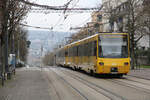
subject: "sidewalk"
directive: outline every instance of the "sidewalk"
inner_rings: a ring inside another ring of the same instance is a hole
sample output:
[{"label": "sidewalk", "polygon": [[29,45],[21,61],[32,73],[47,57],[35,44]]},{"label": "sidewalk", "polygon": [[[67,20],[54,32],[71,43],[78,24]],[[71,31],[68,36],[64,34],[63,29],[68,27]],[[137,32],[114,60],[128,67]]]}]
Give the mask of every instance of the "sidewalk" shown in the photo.
[{"label": "sidewalk", "polygon": [[146,79],[150,80],[150,69],[148,68],[143,68],[139,69],[131,70],[128,75],[131,76],[133,76]]},{"label": "sidewalk", "polygon": [[0,100],[50,100],[49,92],[47,86],[48,88],[48,84],[45,80],[45,79],[42,74],[40,70],[34,70],[26,71],[20,70],[16,72],[16,76],[13,76],[12,80],[11,80],[7,82],[6,82],[4,87],[0,88]]}]

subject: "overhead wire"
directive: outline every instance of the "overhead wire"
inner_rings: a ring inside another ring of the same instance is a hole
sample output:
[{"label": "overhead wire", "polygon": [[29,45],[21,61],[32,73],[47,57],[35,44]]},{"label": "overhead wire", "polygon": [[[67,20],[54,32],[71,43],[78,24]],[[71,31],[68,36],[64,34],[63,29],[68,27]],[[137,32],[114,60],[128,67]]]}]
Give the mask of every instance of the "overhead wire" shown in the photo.
[{"label": "overhead wire", "polygon": [[[27,0],[17,0],[15,1],[20,1],[20,2],[24,3],[33,7],[38,7],[43,9],[39,9],[37,10],[44,10],[44,9],[47,10],[57,10],[55,11],[60,10],[64,10],[62,11],[66,10],[78,10],[76,11],[85,10],[96,10],[100,9],[96,7],[94,8],[68,8],[68,5],[66,6],[65,5],[63,6],[55,6],[43,5],[35,3],[30,2]],[[74,0],[70,0],[71,1],[67,3],[67,4],[71,4],[69,3],[72,1]],[[33,9],[32,7],[31,10]],[[65,8],[67,7],[67,9]]]},{"label": "overhead wire", "polygon": [[24,3],[31,6],[38,7],[46,9],[57,10],[61,10],[65,7],[63,6],[55,6],[43,5],[35,3],[30,2],[27,0],[15,0],[23,3]]},{"label": "overhead wire", "polygon": [[62,16],[64,16],[64,19],[62,23],[64,23],[65,19],[66,21],[65,15],[66,17],[65,13],[68,7],[73,0],[69,0],[68,2],[63,5],[67,7],[66,8],[63,13],[63,15],[61,15],[61,16],[55,25],[52,27],[54,28],[60,23],[63,17]]},{"label": "overhead wire", "polygon": [[22,26],[29,27],[39,29],[43,29],[52,30],[52,27],[48,28],[49,27],[46,27],[34,26],[21,23],[19,24]]},{"label": "overhead wire", "polygon": [[[91,11],[99,9],[100,8],[74,8],[79,1],[80,0],[77,0],[76,4],[73,5],[72,8],[68,8],[71,3],[73,0],[69,0],[67,3],[62,6],[51,6],[38,4],[29,2],[30,1],[24,0],[17,0],[21,2],[22,2],[31,6],[38,7],[39,7],[41,8],[36,10],[40,10],[42,11],[46,10],[44,11],[49,10],[57,11],[64,10],[64,19],[63,24],[69,15],[65,15],[66,11],[70,11],[68,10],[72,11],[70,10],[83,11],[81,10],[86,11],[91,10]],[[53,26],[53,29],[61,22],[62,18],[63,17],[60,17],[56,24]],[[41,28],[39,27],[33,27],[36,28]],[[47,28],[42,28],[45,29],[49,29]]]},{"label": "overhead wire", "polygon": [[[72,0],[72,3],[73,3],[71,9],[72,8],[74,8],[77,4],[79,1],[80,0],[78,0],[75,2],[74,0],[74,3],[73,0]],[[70,16],[70,13],[66,15],[65,14],[64,12],[64,16],[68,16],[65,18],[64,19],[64,20],[62,24],[65,24],[66,22],[67,17]],[[68,6],[69,6],[69,5],[68,4]]]}]

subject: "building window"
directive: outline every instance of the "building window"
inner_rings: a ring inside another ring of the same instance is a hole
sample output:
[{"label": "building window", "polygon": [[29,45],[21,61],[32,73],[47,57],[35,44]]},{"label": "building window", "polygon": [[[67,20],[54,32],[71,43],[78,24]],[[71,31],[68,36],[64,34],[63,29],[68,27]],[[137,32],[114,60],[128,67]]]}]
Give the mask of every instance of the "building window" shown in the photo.
[{"label": "building window", "polygon": [[97,15],[97,21],[101,22],[102,20],[102,15]]}]

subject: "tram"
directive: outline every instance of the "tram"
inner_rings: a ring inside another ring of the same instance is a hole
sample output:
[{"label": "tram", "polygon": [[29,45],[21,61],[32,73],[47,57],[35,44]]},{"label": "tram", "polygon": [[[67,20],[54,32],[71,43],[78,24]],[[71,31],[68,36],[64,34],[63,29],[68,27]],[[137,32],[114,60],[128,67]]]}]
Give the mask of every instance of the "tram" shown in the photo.
[{"label": "tram", "polygon": [[125,75],[129,72],[130,68],[130,62],[129,37],[128,33],[100,33],[83,39],[72,43],[65,46],[57,50],[55,54],[56,63],[57,65],[66,66],[70,67],[76,70],[79,69],[79,70],[83,70],[89,73],[94,74],[113,74],[121,76]]}]

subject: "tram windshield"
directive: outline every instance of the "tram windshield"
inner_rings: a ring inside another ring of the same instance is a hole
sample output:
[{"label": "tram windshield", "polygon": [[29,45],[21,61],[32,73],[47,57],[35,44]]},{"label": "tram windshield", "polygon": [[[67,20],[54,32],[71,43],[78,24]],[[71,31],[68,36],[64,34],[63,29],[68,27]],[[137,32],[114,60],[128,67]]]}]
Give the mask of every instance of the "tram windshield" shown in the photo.
[{"label": "tram windshield", "polygon": [[99,38],[99,57],[102,58],[128,58],[128,40],[127,35],[100,35]]}]

